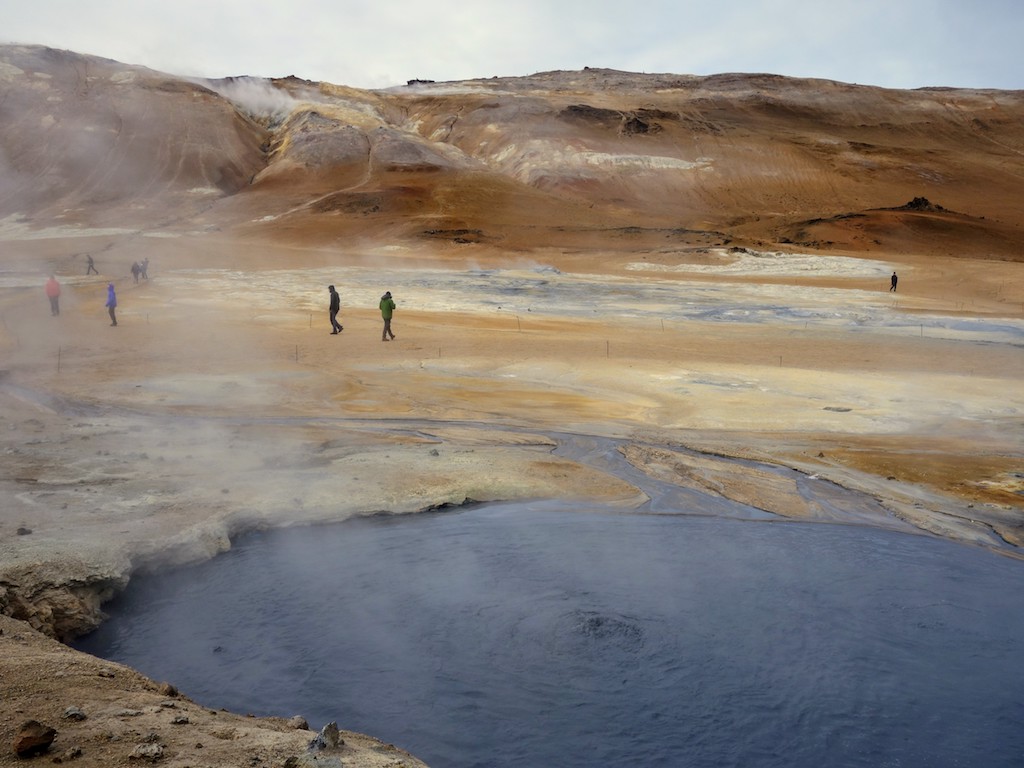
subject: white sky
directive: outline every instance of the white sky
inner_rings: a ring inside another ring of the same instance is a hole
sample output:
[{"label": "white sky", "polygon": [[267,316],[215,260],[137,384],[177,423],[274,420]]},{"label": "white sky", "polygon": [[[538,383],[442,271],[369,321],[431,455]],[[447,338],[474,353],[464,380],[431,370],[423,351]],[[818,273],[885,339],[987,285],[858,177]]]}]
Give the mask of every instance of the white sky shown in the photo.
[{"label": "white sky", "polygon": [[209,77],[244,75],[272,77],[292,75],[311,80],[364,88],[390,87],[414,78],[442,81],[602,67],[631,71],[705,75],[726,72],[763,72],[899,88],[931,86],[1024,89],[1024,0],[771,0],[470,0],[466,2],[430,2],[423,0],[35,0],[0,0],[0,42],[37,44],[105,57],[178,75]]}]

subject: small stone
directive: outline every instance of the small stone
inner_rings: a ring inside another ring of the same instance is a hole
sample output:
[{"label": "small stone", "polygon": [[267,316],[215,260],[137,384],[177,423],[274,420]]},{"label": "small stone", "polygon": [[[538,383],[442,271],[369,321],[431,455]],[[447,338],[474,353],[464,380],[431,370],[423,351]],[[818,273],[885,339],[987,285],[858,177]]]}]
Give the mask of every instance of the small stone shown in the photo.
[{"label": "small stone", "polygon": [[86,714],[78,707],[71,706],[66,709],[63,714],[63,718],[68,720],[81,721],[87,718]]},{"label": "small stone", "polygon": [[184,715],[177,715],[172,721],[172,725],[187,725],[191,723],[188,717]]},{"label": "small stone", "polygon": [[163,746],[159,744],[141,744],[136,746],[128,756],[129,760],[145,760],[151,762],[156,762],[163,758],[164,750]]},{"label": "small stone", "polygon": [[288,722],[289,726],[297,730],[309,730],[308,721],[304,717],[296,715],[290,718]]},{"label": "small stone", "polygon": [[16,534],[20,536],[29,535],[33,533],[32,529],[25,527],[17,527]]},{"label": "small stone", "polygon": [[344,743],[340,736],[337,723],[332,721],[324,726],[318,734],[310,743],[308,749],[312,752],[335,748]]},{"label": "small stone", "polygon": [[73,746],[60,755],[53,757],[53,763],[61,763],[74,760],[82,756],[83,752],[79,746]]},{"label": "small stone", "polygon": [[177,697],[179,693],[175,686],[165,682],[160,685],[159,689],[159,693],[164,696],[173,697]]}]

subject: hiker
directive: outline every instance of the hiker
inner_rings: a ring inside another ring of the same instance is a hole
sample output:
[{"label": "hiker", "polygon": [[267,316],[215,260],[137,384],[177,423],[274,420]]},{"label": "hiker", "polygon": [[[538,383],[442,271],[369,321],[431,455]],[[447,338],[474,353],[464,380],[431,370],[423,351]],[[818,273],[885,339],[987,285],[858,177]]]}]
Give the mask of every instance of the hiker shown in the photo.
[{"label": "hiker", "polygon": [[54,275],[51,275],[45,286],[45,292],[50,301],[51,315],[56,316],[60,314],[59,307],[59,298],[61,291],[60,286]]},{"label": "hiker", "polygon": [[131,268],[131,272],[133,277],[134,283],[138,284],[141,268],[138,262],[133,262]]},{"label": "hiker", "polygon": [[143,279],[148,280],[148,270],[149,260],[147,256],[140,264],[140,274]]},{"label": "hiker", "polygon": [[331,335],[335,335],[342,331],[343,327],[337,320],[337,315],[340,310],[340,297],[336,290],[334,285],[329,285],[328,288],[330,295],[330,302],[329,306],[330,320],[332,328]]},{"label": "hiker", "polygon": [[111,326],[117,326],[116,312],[117,300],[114,285],[113,283],[108,283],[108,292],[106,305],[111,321]]},{"label": "hiker", "polygon": [[381,298],[379,306],[382,316],[384,325],[383,326],[382,341],[394,340],[395,336],[391,330],[391,321],[396,305],[389,290]]},{"label": "hiker", "polygon": [[890,292],[896,292],[897,288],[898,277],[895,271],[892,274],[890,282],[891,283],[890,288]]},{"label": "hiker", "polygon": [[91,255],[87,254],[87,270],[86,275],[89,275],[91,273],[99,274],[94,265],[94,261]]}]

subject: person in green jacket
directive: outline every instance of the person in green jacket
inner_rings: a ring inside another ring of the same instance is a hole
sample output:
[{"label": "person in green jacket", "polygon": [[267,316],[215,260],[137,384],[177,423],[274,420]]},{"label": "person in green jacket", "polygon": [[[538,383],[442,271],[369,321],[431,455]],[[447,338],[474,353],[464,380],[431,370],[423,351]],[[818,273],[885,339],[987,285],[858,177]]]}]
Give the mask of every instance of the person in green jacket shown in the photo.
[{"label": "person in green jacket", "polygon": [[383,325],[382,341],[394,340],[395,336],[391,329],[391,321],[396,305],[389,290],[381,298],[379,306],[382,315],[384,326]]}]

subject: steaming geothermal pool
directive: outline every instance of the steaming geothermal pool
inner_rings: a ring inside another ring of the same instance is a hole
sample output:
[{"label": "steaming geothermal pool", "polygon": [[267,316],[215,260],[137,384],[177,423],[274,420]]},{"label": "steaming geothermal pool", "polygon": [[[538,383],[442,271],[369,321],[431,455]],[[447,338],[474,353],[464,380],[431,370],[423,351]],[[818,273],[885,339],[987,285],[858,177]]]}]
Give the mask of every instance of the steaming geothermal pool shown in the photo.
[{"label": "steaming geothermal pool", "polygon": [[315,729],[331,720],[406,748],[436,768],[616,766],[1020,766],[1024,738],[1024,564],[981,550],[928,537],[864,527],[621,512],[538,503],[489,505],[453,512],[359,519],[328,527],[288,529],[245,536],[230,552],[205,564],[133,581],[104,626],[77,647],[133,666],[157,680],[169,680],[204,705],[263,715],[304,715]]}]

